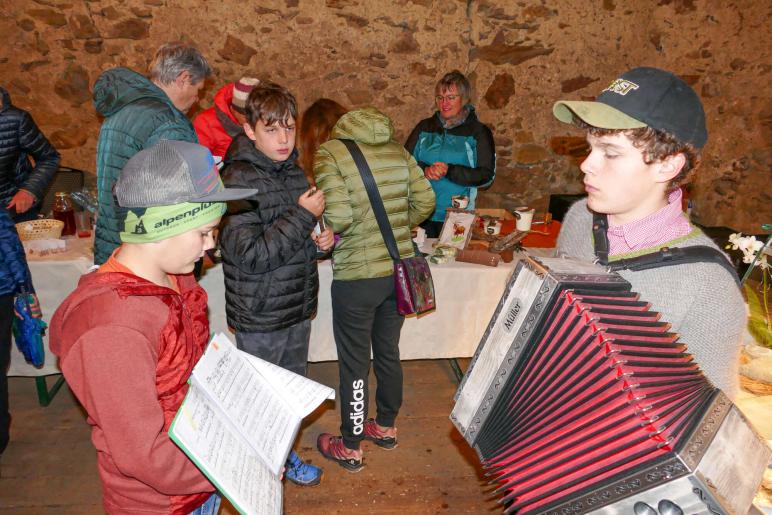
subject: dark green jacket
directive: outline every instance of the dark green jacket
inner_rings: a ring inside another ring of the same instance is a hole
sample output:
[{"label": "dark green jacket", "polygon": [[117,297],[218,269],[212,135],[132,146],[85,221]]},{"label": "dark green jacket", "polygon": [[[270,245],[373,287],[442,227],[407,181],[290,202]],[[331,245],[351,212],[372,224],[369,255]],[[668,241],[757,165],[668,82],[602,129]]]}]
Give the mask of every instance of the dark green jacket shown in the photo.
[{"label": "dark green jacket", "polygon": [[316,153],[314,161],[314,173],[317,184],[324,192],[326,204],[324,219],[328,226],[341,237],[333,252],[333,272],[335,280],[353,280],[388,276],[393,273],[393,263],[384,244],[359,172],[348,150],[339,139],[350,139],[358,143],[372,171],[385,207],[402,259],[414,254],[410,231],[433,212],[435,201],[431,186],[413,157],[398,143],[393,140],[393,127],[389,118],[374,108],[363,108],[346,113],[337,123],[331,134],[332,140],[324,143]]},{"label": "dark green jacket", "polygon": [[95,264],[103,264],[120,244],[119,234],[123,223],[123,210],[114,204],[113,187],[125,163],[136,153],[155,144],[162,139],[178,140],[199,143],[191,123],[184,113],[177,109],[167,95],[147,78],[126,68],[114,68],[103,73],[96,81],[93,92],[93,101],[97,112],[106,118],[100,131],[97,149],[97,180],[99,207],[95,239],[94,254]]}]

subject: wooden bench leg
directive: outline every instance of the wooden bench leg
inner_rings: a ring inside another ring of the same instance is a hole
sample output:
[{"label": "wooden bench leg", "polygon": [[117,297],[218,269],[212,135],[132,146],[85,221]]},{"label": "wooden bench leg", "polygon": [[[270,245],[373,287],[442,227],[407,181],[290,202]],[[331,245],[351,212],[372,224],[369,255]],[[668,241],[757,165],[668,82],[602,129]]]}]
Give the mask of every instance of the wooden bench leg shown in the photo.
[{"label": "wooden bench leg", "polygon": [[65,382],[63,375],[57,374],[59,377],[49,391],[46,381],[46,376],[39,376],[35,377],[37,393],[40,406],[45,407],[50,404],[56,394]]},{"label": "wooden bench leg", "polygon": [[461,384],[460,383],[464,375],[456,358],[450,358],[448,361],[455,377],[457,383]]}]

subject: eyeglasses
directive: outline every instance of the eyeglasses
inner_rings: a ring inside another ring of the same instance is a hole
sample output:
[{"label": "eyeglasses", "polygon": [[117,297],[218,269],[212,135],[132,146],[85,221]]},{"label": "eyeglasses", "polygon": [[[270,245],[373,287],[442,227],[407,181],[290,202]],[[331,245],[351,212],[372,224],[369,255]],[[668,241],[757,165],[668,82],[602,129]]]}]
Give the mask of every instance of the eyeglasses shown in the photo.
[{"label": "eyeglasses", "polygon": [[445,100],[452,102],[456,100],[456,99],[460,97],[460,95],[446,95],[448,96],[437,95],[435,98],[436,102],[441,102]]}]

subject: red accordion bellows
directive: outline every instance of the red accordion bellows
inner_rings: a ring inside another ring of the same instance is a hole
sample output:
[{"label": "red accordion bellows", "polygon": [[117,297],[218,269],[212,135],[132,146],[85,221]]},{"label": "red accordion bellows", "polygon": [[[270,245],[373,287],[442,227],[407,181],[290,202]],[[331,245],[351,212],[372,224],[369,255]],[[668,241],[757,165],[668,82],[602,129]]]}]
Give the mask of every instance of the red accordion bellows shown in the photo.
[{"label": "red accordion bellows", "polygon": [[658,321],[659,314],[648,311],[646,305],[628,296],[617,297],[611,292],[586,292],[564,290],[554,303],[540,330],[521,357],[504,389],[508,394],[491,412],[476,441],[476,446],[489,473],[500,486],[507,512],[526,513],[537,512],[554,502],[569,499],[576,492],[647,462],[666,457],[689,428],[700,405],[707,403],[715,391],[669,328],[669,324]]}]

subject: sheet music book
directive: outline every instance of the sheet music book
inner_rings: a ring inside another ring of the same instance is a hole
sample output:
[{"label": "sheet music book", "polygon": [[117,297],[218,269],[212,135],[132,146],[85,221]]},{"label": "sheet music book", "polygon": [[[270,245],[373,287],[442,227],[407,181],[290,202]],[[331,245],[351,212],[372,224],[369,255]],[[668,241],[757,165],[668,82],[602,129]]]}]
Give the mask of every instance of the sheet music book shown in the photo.
[{"label": "sheet music book", "polygon": [[225,334],[217,333],[191,373],[189,390],[169,429],[170,438],[179,446],[239,512],[247,514],[282,514],[282,488],[280,479],[283,467],[302,420],[325,400],[334,398],[335,390],[238,350]]}]

